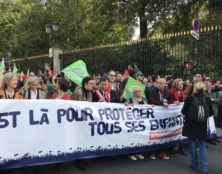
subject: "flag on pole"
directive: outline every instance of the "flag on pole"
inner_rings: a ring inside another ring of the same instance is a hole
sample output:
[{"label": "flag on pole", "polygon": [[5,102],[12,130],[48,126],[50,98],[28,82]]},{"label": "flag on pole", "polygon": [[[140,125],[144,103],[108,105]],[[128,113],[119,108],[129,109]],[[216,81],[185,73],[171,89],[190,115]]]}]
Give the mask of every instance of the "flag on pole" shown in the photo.
[{"label": "flag on pole", "polygon": [[16,63],[14,63],[13,69],[13,73],[17,73],[18,71],[17,66],[16,68]]},{"label": "flag on pole", "polygon": [[27,70],[27,75],[26,73],[27,77],[28,77],[30,73],[29,71],[29,67]]},{"label": "flag on pole", "polygon": [[3,70],[2,62],[0,62],[0,72],[4,71]]},{"label": "flag on pole", "polygon": [[5,67],[4,58],[2,58],[2,62],[0,62],[0,72],[4,73],[5,71]]},{"label": "flag on pole", "polygon": [[85,62],[81,60],[78,60],[62,70],[63,73],[71,80],[79,86],[82,87],[82,81],[84,77],[89,76],[89,74],[87,70]]}]

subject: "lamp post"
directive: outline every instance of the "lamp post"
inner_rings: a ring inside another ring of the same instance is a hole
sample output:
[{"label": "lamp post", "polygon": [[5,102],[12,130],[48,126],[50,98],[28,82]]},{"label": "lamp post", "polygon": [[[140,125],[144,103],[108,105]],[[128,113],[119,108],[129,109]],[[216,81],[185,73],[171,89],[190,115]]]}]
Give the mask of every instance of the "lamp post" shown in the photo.
[{"label": "lamp post", "polygon": [[62,50],[59,48],[57,48],[56,41],[56,33],[59,29],[58,23],[57,22],[53,22],[53,23],[45,25],[45,28],[46,32],[49,36],[50,40],[49,57],[53,59],[52,60],[53,72],[56,73],[60,71],[61,67],[61,59],[60,61],[59,57],[62,53]]},{"label": "lamp post", "polygon": [[[45,27],[46,32],[49,36],[50,40],[50,48],[51,46],[54,47],[56,43],[56,38],[55,34],[59,29],[58,23],[56,22],[51,23],[53,24],[46,24]],[[51,41],[52,39],[52,43]]]}]

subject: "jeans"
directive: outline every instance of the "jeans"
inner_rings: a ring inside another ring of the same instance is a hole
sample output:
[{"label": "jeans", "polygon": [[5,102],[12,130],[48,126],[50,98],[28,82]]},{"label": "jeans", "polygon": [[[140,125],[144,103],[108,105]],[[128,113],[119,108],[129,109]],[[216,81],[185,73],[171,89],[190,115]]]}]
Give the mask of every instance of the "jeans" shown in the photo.
[{"label": "jeans", "polygon": [[206,150],[206,143],[205,141],[201,141],[194,139],[189,139],[189,150],[191,158],[192,166],[193,168],[198,169],[198,152],[197,148],[199,148],[199,153],[200,165],[202,173],[204,174],[208,172],[208,166]]}]

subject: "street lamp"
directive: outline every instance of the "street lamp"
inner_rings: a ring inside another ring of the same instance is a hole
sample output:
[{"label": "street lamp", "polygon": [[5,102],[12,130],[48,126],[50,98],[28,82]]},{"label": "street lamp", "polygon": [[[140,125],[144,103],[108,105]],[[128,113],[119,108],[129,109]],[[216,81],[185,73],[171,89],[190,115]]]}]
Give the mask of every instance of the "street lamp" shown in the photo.
[{"label": "street lamp", "polygon": [[58,24],[59,23],[55,22],[52,24],[52,27],[53,31],[58,31],[59,27],[58,28]]},{"label": "street lamp", "polygon": [[50,24],[46,24],[48,25],[45,25],[46,33],[49,34],[50,34],[52,29]]},{"label": "street lamp", "polygon": [[52,43],[49,45],[54,47],[55,45],[55,39],[56,39],[55,35],[55,31],[56,33],[59,29],[58,23],[57,22],[53,22],[53,23],[45,25],[45,30],[48,35],[49,35],[50,41],[52,40]]},{"label": "street lamp", "polygon": [[49,34],[53,32],[54,32],[58,31],[59,27],[57,22],[52,22],[54,23],[45,25],[46,33]]}]

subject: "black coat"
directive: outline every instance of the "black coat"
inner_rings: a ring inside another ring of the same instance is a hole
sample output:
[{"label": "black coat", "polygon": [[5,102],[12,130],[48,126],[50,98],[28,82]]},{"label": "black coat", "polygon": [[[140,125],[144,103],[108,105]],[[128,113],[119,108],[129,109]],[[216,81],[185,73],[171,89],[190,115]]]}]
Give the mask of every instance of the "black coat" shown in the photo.
[{"label": "black coat", "polygon": [[[195,98],[191,95],[187,97],[184,103],[184,105],[182,109],[182,114],[186,115],[185,116],[185,120],[182,135],[192,139],[196,139],[198,140],[205,141],[207,138],[207,122],[198,122],[192,121],[189,115],[191,111],[190,112],[190,108],[193,98]],[[209,116],[211,116],[214,114],[213,111],[212,104],[210,99],[207,95],[202,92],[200,92],[200,93],[193,94],[198,97],[206,97],[206,100],[208,104],[209,108]]]},{"label": "black coat", "polygon": [[[163,101],[160,100],[160,92],[158,88],[156,86],[154,89],[149,92],[149,96],[148,103],[150,104],[159,105],[163,105]],[[163,93],[162,91],[163,98],[167,99],[168,100],[168,104],[172,104],[173,102],[172,96],[171,95],[167,89],[164,89]]]}]

